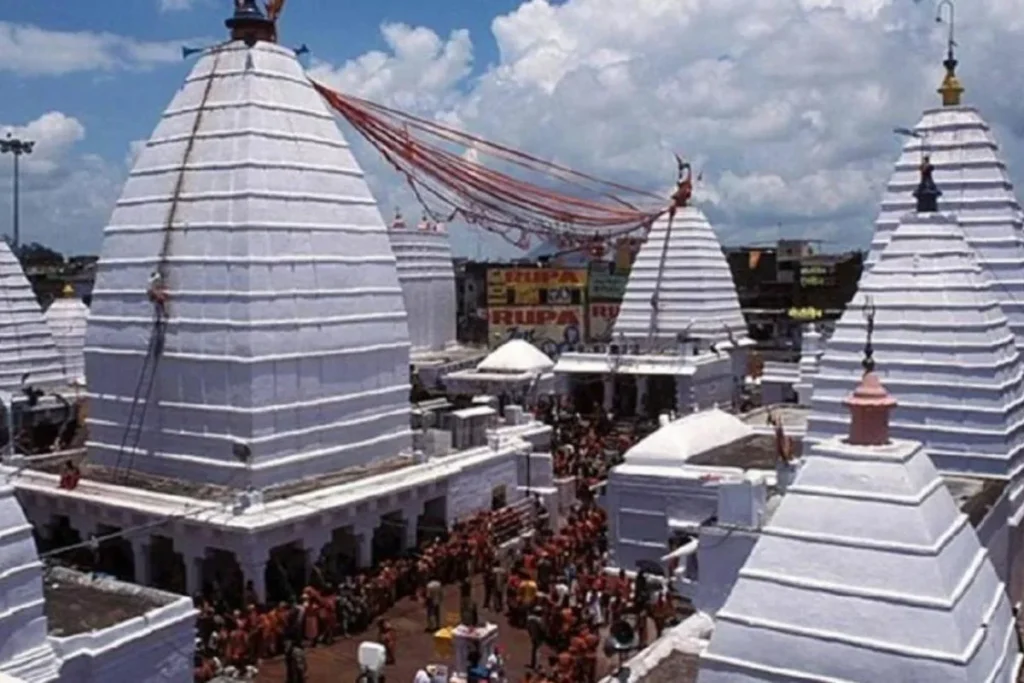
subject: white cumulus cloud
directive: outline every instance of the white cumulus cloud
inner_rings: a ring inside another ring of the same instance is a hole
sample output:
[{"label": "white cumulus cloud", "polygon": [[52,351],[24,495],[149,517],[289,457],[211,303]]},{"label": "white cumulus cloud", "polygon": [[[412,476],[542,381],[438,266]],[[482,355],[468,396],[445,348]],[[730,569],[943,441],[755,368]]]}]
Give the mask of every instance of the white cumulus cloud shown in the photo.
[{"label": "white cumulus cloud", "polygon": [[[97,156],[78,153],[75,145],[86,137],[86,129],[78,119],[61,112],[51,111],[24,125],[6,125],[0,121],[0,135],[10,134],[21,139],[36,141],[32,152],[20,158],[21,237],[23,242],[37,242],[62,248],[69,247],[72,251],[88,248],[95,242],[95,235],[71,234],[84,226],[104,226],[123,180],[123,169]],[[8,154],[0,157],[0,211],[4,217],[10,216],[12,200],[11,185],[13,165]],[[5,217],[0,225],[9,226]]]},{"label": "white cumulus cloud", "polygon": [[181,41],[142,41],[114,34],[85,31],[75,32],[50,30],[31,25],[16,24],[0,21],[0,70],[23,76],[54,76],[92,71],[112,71],[120,69],[142,69],[168,63],[181,62]]},{"label": "white cumulus cloud", "polygon": [[[698,194],[726,243],[744,242],[765,233],[833,240],[836,246],[866,246],[884,184],[899,148],[891,129],[914,124],[923,108],[937,106],[946,33],[935,21],[935,3],[906,0],[568,0],[559,3],[531,0],[491,23],[500,58],[471,81],[473,46],[469,33],[456,30],[445,38],[426,28],[387,23],[382,29],[388,50],[371,52],[339,65],[315,63],[311,75],[348,92],[407,109],[594,174],[649,189],[667,189],[674,174],[673,150],[693,159],[705,178]],[[988,0],[957,17],[960,69],[968,103],[978,106],[993,126],[1018,184],[1024,184],[1024,76],[1015,57],[1024,34],[1020,0]],[[410,202],[400,182],[359,142],[355,147],[383,204]]]}]

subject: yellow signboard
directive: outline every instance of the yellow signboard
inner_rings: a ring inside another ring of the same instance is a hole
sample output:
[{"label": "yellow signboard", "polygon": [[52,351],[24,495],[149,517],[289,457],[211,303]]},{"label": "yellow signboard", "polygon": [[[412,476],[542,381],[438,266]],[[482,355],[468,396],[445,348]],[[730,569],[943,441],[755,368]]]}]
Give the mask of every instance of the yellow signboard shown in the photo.
[{"label": "yellow signboard", "polygon": [[587,271],[583,269],[503,267],[489,268],[487,275],[487,295],[488,307],[497,306],[555,306],[582,305],[587,283]]},{"label": "yellow signboard", "polygon": [[588,339],[592,342],[606,343],[611,341],[613,326],[620,309],[620,305],[616,303],[590,303],[588,321]]},{"label": "yellow signboard", "polygon": [[523,339],[532,343],[550,356],[555,356],[581,343],[584,326],[583,306],[493,306],[488,308],[488,327],[491,348],[496,347],[512,339]]}]

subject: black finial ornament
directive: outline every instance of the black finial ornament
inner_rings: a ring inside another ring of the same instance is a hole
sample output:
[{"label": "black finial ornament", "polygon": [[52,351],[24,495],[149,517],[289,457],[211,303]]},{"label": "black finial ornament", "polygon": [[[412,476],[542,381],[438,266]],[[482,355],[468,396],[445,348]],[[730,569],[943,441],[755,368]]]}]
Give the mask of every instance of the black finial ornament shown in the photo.
[{"label": "black finial ornament", "polygon": [[265,15],[254,0],[234,0],[235,9],[233,15],[225,21],[225,26],[230,30],[232,40],[243,40],[250,48],[258,41],[274,42],[276,38],[276,30],[275,23]]},{"label": "black finial ornament", "polygon": [[864,357],[862,361],[862,366],[865,373],[873,372],[875,365],[873,357],[873,336],[876,310],[873,302],[870,297],[866,297],[863,309],[864,316],[866,321],[866,337],[864,349]]},{"label": "black finial ornament", "polygon": [[938,211],[938,198],[942,195],[942,191],[938,187],[933,178],[934,167],[931,162],[929,155],[924,155],[920,167],[920,179],[919,184],[913,193],[917,201],[916,209],[917,213],[933,213]]}]

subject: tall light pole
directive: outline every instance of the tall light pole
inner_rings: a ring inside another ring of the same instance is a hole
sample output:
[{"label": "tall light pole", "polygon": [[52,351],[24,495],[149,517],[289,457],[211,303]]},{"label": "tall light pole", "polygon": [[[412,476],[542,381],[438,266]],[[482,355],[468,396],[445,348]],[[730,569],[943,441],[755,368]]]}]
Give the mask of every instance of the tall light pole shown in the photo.
[{"label": "tall light pole", "polygon": [[13,249],[17,255],[20,244],[19,203],[19,160],[21,155],[31,153],[36,142],[12,137],[12,133],[8,131],[6,139],[0,140],[0,153],[12,153],[14,161],[13,168]]}]

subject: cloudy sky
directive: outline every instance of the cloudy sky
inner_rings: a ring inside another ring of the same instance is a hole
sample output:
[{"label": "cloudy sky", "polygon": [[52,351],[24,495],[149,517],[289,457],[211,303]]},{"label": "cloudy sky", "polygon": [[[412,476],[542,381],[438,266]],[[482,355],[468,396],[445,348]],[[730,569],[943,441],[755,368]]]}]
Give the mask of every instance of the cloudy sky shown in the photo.
[{"label": "cloudy sky", "polygon": [[[393,0],[366,2],[289,0],[281,26],[282,43],[310,46],[306,63],[313,75],[351,93],[461,125],[472,132],[603,177],[650,189],[664,190],[674,173],[671,151],[680,151],[704,170],[699,196],[725,244],[762,243],[781,237],[811,236],[836,249],[867,246],[880,194],[899,148],[892,127],[913,125],[924,108],[937,105],[946,27],[935,23],[935,0]],[[231,0],[104,0],[88,3],[65,0],[1,1],[5,11],[0,26],[0,86],[5,94],[0,127],[39,141],[35,153],[24,161],[22,178],[23,240],[44,242],[71,253],[97,252],[105,224],[139,142],[146,139],[192,64],[181,59],[181,45],[202,47],[222,38]],[[1024,73],[1019,58],[1024,29],[1020,0],[968,0],[955,18],[966,100],[980,109],[993,127],[1018,185],[1024,184]],[[354,144],[384,210],[409,203],[400,183],[363,144]],[[0,163],[0,232],[9,232],[11,163],[7,156]],[[459,230],[455,249],[465,255],[494,252],[494,242]]]}]

